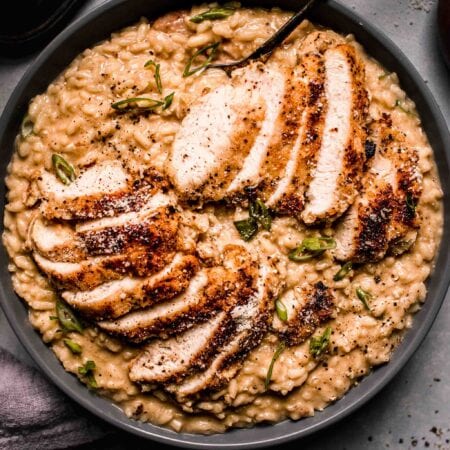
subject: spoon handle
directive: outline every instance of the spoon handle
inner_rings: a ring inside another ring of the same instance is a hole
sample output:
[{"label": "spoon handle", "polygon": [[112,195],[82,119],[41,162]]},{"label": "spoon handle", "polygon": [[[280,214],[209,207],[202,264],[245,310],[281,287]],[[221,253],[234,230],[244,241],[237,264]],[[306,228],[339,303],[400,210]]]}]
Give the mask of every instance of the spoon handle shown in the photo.
[{"label": "spoon handle", "polygon": [[251,61],[270,56],[274,49],[282,43],[297,27],[304,19],[309,10],[320,0],[308,0],[302,8],[301,10],[294,15],[264,43],[248,56],[239,61],[225,63],[211,64],[206,68],[217,68],[225,70],[229,76],[233,70],[245,66]]}]

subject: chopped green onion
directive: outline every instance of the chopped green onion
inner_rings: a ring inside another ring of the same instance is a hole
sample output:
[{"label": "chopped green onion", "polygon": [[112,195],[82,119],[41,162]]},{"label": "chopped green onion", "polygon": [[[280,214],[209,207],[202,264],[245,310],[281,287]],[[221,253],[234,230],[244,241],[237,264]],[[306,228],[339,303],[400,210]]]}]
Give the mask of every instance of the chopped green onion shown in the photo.
[{"label": "chopped green onion", "polygon": [[310,352],[313,357],[316,358],[322,354],[328,347],[330,342],[331,333],[332,331],[331,327],[327,327],[322,335],[318,337],[312,337],[310,341]]},{"label": "chopped green onion", "polygon": [[83,332],[83,327],[70,308],[65,304],[61,301],[59,299],[56,303],[56,311],[59,322],[64,331],[75,331],[81,333]]},{"label": "chopped green onion", "polygon": [[369,300],[371,300],[373,298],[371,294],[360,287],[358,287],[357,286],[356,291],[357,296],[367,310],[370,311]]},{"label": "chopped green onion", "polygon": [[234,224],[239,233],[241,237],[244,241],[250,241],[256,234],[258,230],[258,226],[257,222],[254,218],[250,217],[247,219],[240,220],[234,222]]},{"label": "chopped green onion", "polygon": [[326,250],[330,249],[334,249],[336,246],[336,242],[333,238],[329,237],[311,237],[303,239],[300,245],[294,249],[288,254],[288,258],[293,261],[298,262],[302,262],[310,260],[314,258],[322,255]]},{"label": "chopped green onion", "polygon": [[414,240],[398,240],[393,244],[391,245],[390,252],[395,256],[399,256],[406,252],[411,248],[414,243]]},{"label": "chopped green onion", "polygon": [[57,154],[52,154],[52,164],[54,169],[57,176],[64,184],[68,185],[76,179],[74,167],[64,159],[61,155]]},{"label": "chopped green onion", "polygon": [[250,203],[249,208],[249,218],[234,222],[234,223],[240,234],[242,238],[246,241],[248,241],[255,236],[259,229],[259,225],[267,231],[270,231],[272,219],[269,211],[266,205],[259,198],[255,201]]},{"label": "chopped green onion", "polygon": [[[194,74],[207,67],[215,57],[220,42],[216,42],[202,48],[196,52],[192,55],[184,69],[182,77],[184,78],[188,77]],[[202,55],[207,57],[206,61],[198,66],[192,69],[191,68],[195,60]],[[207,54],[209,50],[209,55]]]},{"label": "chopped green onion", "polygon": [[21,124],[21,129],[20,134],[21,132],[21,137],[24,139],[33,134],[34,130],[34,124],[31,119],[29,115],[27,113],[24,118]]},{"label": "chopped green onion", "polygon": [[112,108],[118,110],[125,110],[129,109],[136,108],[143,110],[153,110],[158,107],[164,105],[165,102],[145,97],[133,97],[116,102],[110,105]]},{"label": "chopped green onion", "polygon": [[339,281],[346,277],[349,272],[351,271],[353,267],[353,263],[351,262],[346,262],[339,270],[334,276],[333,279],[335,281]]},{"label": "chopped green onion", "polygon": [[314,237],[310,238],[305,238],[303,241],[304,248],[308,251],[320,251],[330,249],[334,249],[336,246],[336,242],[334,238],[328,237]]},{"label": "chopped green onion", "polygon": [[63,339],[63,341],[67,348],[74,354],[81,354],[82,352],[82,347],[77,343],[72,340],[68,339]]},{"label": "chopped green onion", "polygon": [[380,80],[382,80],[386,78],[390,75],[391,75],[391,72],[386,72],[384,73],[377,78]]},{"label": "chopped green onion", "polygon": [[398,99],[397,99],[395,103],[394,107],[396,107],[405,113],[412,116],[416,116],[416,114],[408,110],[403,106],[402,102]]},{"label": "chopped green onion", "polygon": [[96,368],[96,365],[94,361],[90,360],[88,360],[84,365],[79,367],[78,370],[79,374],[84,376],[87,382],[88,387],[90,388],[94,388],[94,389],[98,387],[95,378],[93,371],[94,372]]},{"label": "chopped green onion", "polygon": [[277,300],[275,303],[276,311],[278,316],[280,320],[285,321],[287,321],[288,317],[287,310],[286,306],[280,301],[282,300]]},{"label": "chopped green onion", "polygon": [[235,13],[235,9],[231,7],[224,7],[222,8],[212,8],[204,12],[190,18],[190,21],[197,24],[202,22],[205,20],[218,20],[226,18]]},{"label": "chopped green onion", "polygon": [[278,345],[275,351],[268,369],[264,385],[266,390],[268,389],[272,376],[274,364],[284,350],[286,346],[285,342],[281,341]]},{"label": "chopped green onion", "polygon": [[269,210],[262,200],[258,198],[258,199],[250,204],[249,211],[249,215],[253,218],[258,221],[258,222],[266,231],[270,231],[271,227],[272,219]]},{"label": "chopped green onion", "polygon": [[163,91],[161,78],[160,73],[160,64],[155,63],[153,60],[148,60],[144,65],[145,69],[146,68],[154,67],[155,70],[154,77],[158,92],[159,92],[161,95]]},{"label": "chopped green onion", "polygon": [[167,95],[164,99],[164,103],[162,107],[162,110],[164,110],[168,109],[171,105],[172,104],[175,93],[175,92],[170,93],[172,94]]},{"label": "chopped green onion", "polygon": [[413,197],[410,193],[407,193],[406,198],[406,203],[408,210],[413,217],[415,216],[416,210],[416,204]]}]

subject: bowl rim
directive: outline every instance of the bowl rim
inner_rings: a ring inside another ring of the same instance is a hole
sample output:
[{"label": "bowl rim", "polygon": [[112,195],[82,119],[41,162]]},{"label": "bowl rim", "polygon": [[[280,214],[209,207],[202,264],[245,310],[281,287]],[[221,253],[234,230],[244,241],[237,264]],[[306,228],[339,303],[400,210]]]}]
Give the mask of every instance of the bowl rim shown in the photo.
[{"label": "bowl rim", "polygon": [[[188,448],[261,448],[308,436],[341,420],[363,405],[384,387],[408,361],[425,337],[435,319],[445,297],[450,280],[450,253],[445,251],[445,243],[450,237],[450,182],[443,176],[450,168],[450,137],[446,123],[430,91],[414,67],[399,48],[380,30],[351,10],[333,0],[329,0],[319,7],[338,14],[356,26],[357,41],[361,42],[358,33],[365,33],[380,46],[380,51],[385,53],[385,65],[395,67],[395,62],[389,60],[388,55],[395,59],[404,76],[400,76],[402,88],[406,82],[410,89],[405,89],[410,97],[414,97],[420,112],[425,111],[431,113],[432,122],[428,117],[427,135],[439,149],[439,155],[435,155],[444,192],[444,231],[436,261],[436,267],[445,269],[431,278],[432,290],[422,308],[415,316],[414,325],[395,352],[389,364],[376,369],[357,386],[352,387],[350,391],[334,404],[312,417],[295,422],[286,420],[274,425],[261,425],[248,429],[233,429],[223,434],[203,435],[176,432],[147,423],[143,424],[130,419],[111,401],[91,393],[72,375],[66,372],[50,348],[45,345],[40,336],[31,326],[27,318],[27,307],[12,290],[10,275],[7,271],[7,256],[3,245],[0,250],[0,262],[3,266],[0,287],[0,304],[11,326],[19,340],[44,374],[67,395],[92,413],[113,425],[139,436],[172,445]],[[30,99],[37,93],[26,95],[50,58],[75,37],[80,30],[107,14],[124,6],[130,0],[110,0],[94,8],[75,21],[56,37],[39,55],[30,66],[12,93],[0,119],[0,144],[8,156],[12,154],[11,145],[11,127],[17,132],[20,117],[25,110],[24,98]],[[290,1],[260,0],[252,3],[276,5]],[[100,31],[105,39],[117,28]],[[1,164],[2,174],[5,174],[9,156]],[[54,77],[44,77],[47,86]],[[161,12],[165,7],[160,5],[155,8]],[[0,208],[4,211],[4,194]],[[3,195],[6,186],[2,183]],[[71,54],[70,59],[75,58],[76,54]],[[182,5],[172,1],[172,5]],[[189,5],[195,1],[186,1]]]}]

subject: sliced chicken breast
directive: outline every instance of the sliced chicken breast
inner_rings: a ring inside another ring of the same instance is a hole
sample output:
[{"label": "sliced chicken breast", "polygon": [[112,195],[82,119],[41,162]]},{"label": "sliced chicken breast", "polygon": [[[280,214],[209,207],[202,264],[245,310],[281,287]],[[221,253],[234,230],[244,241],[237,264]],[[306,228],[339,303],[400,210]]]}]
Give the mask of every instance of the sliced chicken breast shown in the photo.
[{"label": "sliced chicken breast", "polygon": [[282,137],[279,133],[278,128],[283,128],[288,134],[292,127],[288,119],[281,117],[288,112],[284,100],[289,100],[295,93],[288,91],[287,74],[273,67],[261,66],[256,65],[252,70],[247,70],[245,74],[247,82],[252,86],[255,93],[263,98],[266,106],[265,115],[260,127],[260,131],[255,140],[248,154],[243,161],[242,167],[226,190],[226,196],[231,197],[241,194],[245,188],[258,186],[262,181],[265,163],[269,159],[273,161],[277,158],[285,158],[279,152],[283,144]]},{"label": "sliced chicken breast", "polygon": [[70,290],[91,290],[106,282],[123,278],[127,276],[139,277],[148,276],[162,270],[173,258],[176,252],[172,251],[155,251],[154,250],[143,247],[123,254],[100,257],[94,257],[76,263],[62,262],[55,262],[45,258],[35,251],[33,257],[40,270],[42,270],[58,288]]},{"label": "sliced chicken breast", "polygon": [[265,265],[261,266],[256,291],[247,303],[237,306],[231,311],[231,315],[236,324],[236,329],[230,340],[210,362],[207,369],[202,372],[196,373],[186,378],[180,383],[168,385],[166,389],[176,396],[177,400],[181,402],[193,397],[203,391],[213,391],[221,388],[234,377],[242,365],[242,361],[252,349],[256,347],[261,341],[268,328],[273,309],[273,302],[274,294],[272,280],[273,276],[272,269]]},{"label": "sliced chicken breast", "polygon": [[345,43],[329,49],[324,53],[325,75],[325,93],[327,104],[323,128],[323,134],[317,162],[313,170],[311,182],[306,193],[306,206],[301,216],[306,224],[311,224],[321,221],[331,221],[342,215],[353,202],[358,191],[365,158],[364,153],[365,134],[363,127],[365,121],[367,106],[367,93],[364,88],[365,70],[353,47]]},{"label": "sliced chicken breast", "polygon": [[373,137],[376,143],[377,150],[363,181],[363,191],[352,206],[338,227],[336,236],[337,246],[335,253],[336,258],[344,261],[348,260],[361,263],[378,261],[384,257],[390,247],[395,254],[400,253],[410,247],[414,242],[417,236],[418,218],[415,210],[419,200],[422,188],[422,178],[418,168],[418,156],[416,150],[406,145],[404,137],[400,132],[392,128],[392,123],[387,115],[381,120],[372,124]]},{"label": "sliced chicken breast", "polygon": [[234,327],[234,323],[229,314],[221,312],[207,322],[200,324],[181,334],[165,340],[157,339],[152,341],[144,347],[144,352],[131,364],[129,375],[132,381],[149,385],[179,381],[196,370],[205,369],[211,358],[221,349],[225,342],[229,339]]},{"label": "sliced chicken breast", "polygon": [[160,303],[150,308],[128,314],[114,321],[103,321],[99,323],[100,327],[113,334],[124,337],[133,342],[141,342],[151,337],[158,336],[164,337],[180,333],[188,329],[194,325],[208,320],[219,311],[229,311],[236,305],[245,303],[254,291],[256,280],[254,276],[254,263],[245,249],[241,246],[229,246],[224,249],[224,260],[223,265],[204,269],[197,273],[184,293],[172,300]]},{"label": "sliced chicken breast", "polygon": [[276,315],[274,319],[273,327],[284,341],[290,346],[300,344],[314,333],[315,329],[327,321],[331,318],[334,310],[334,297],[331,291],[321,281],[312,286],[306,286],[299,290],[289,290],[280,300],[286,308],[287,312],[287,321],[282,321]]},{"label": "sliced chicken breast", "polygon": [[52,173],[44,171],[41,176],[38,184],[40,189],[43,201],[41,205],[41,211],[44,217],[48,219],[79,220],[92,219],[112,216],[119,213],[140,210],[157,191],[166,187],[166,182],[157,174],[153,172],[146,173],[142,179],[137,181],[132,181],[132,176],[123,168],[121,163],[117,161],[97,164],[85,170],[70,185],[65,185]]},{"label": "sliced chicken breast", "polygon": [[335,258],[344,261],[350,260],[357,263],[362,263],[381,260],[387,252],[389,244],[388,235],[393,213],[394,192],[388,178],[393,169],[390,160],[386,160],[378,154],[374,158],[372,167],[363,179],[363,191],[338,225],[336,235],[337,246],[335,252]]},{"label": "sliced chicken breast", "polygon": [[52,222],[46,223],[41,217],[37,217],[31,224],[29,229],[28,240],[28,246],[45,258],[52,261],[65,262],[78,262],[84,259],[88,256],[87,250],[83,242],[76,234],[71,226],[58,222]]},{"label": "sliced chicken breast", "polygon": [[[296,216],[302,211],[305,201],[305,192],[311,180],[312,171],[315,169],[322,140],[326,104],[325,89],[325,76],[324,59],[321,55],[313,53],[305,55],[293,75],[297,80],[295,88],[295,96],[287,102],[288,107],[293,108],[292,105],[297,105],[297,114],[292,118],[297,130],[291,134],[291,139],[287,139],[288,147],[282,150],[289,157],[283,168],[277,168],[279,178],[266,204],[281,214]],[[272,176],[273,181],[278,179]],[[276,167],[273,163],[269,164]]]},{"label": "sliced chicken breast", "polygon": [[249,152],[259,132],[260,122],[264,116],[264,104],[259,97],[254,94],[254,86],[245,80],[240,80],[238,85],[224,85],[217,88],[208,94],[198,103],[191,108],[189,113],[183,121],[174,142],[168,165],[168,172],[175,187],[182,197],[192,200],[215,201],[224,198],[225,190],[241,167],[244,159]]},{"label": "sliced chicken breast", "polygon": [[62,296],[66,302],[87,317],[98,320],[113,319],[121,316],[135,309],[144,308],[160,302],[169,300],[180,294],[186,290],[191,279],[199,268],[199,263],[196,257],[192,255],[184,255],[180,253],[162,270],[149,278],[132,278],[128,277],[103,284],[93,290],[85,291],[64,291]]},{"label": "sliced chicken breast", "polygon": [[169,212],[173,215],[176,202],[176,198],[166,193],[156,192],[153,196],[149,197],[147,202],[142,205],[142,207],[135,211],[117,214],[113,217],[109,217],[93,220],[89,220],[76,223],[76,231],[79,233],[87,233],[108,228],[122,226],[129,224],[135,224],[152,217],[156,217],[160,214],[162,210]]},{"label": "sliced chicken breast", "polygon": [[[155,194],[141,211],[122,214],[112,218],[101,219],[77,224],[75,228],[69,224],[63,224],[59,222],[51,222],[45,223],[40,219],[35,220],[30,229],[30,246],[44,257],[56,262],[79,262],[92,256],[110,255],[116,253],[123,253],[144,245],[150,250],[173,249],[177,246],[179,218],[171,206],[165,207],[153,201],[160,194]],[[153,203],[156,209],[149,208]],[[166,198],[161,194],[161,198]]]},{"label": "sliced chicken breast", "polygon": [[104,330],[114,335],[119,336],[136,343],[140,343],[151,337],[160,336],[165,337],[183,332],[196,323],[204,322],[212,317],[217,305],[213,302],[216,298],[206,295],[205,291],[210,282],[207,269],[197,273],[184,293],[172,300],[160,303],[148,309],[130,313],[114,321],[102,321],[97,324]]},{"label": "sliced chicken breast", "polygon": [[347,39],[343,36],[331,30],[316,30],[316,31],[309,32],[301,42],[298,50],[300,55],[304,55],[313,53],[318,54],[323,54],[329,49],[338,45],[345,44]]},{"label": "sliced chicken breast", "polygon": [[136,248],[144,247],[148,251],[161,252],[174,250],[178,243],[178,229],[179,221],[178,217],[171,208],[160,208],[159,210],[153,211],[149,211],[147,215],[136,213],[129,213],[137,216],[124,225],[102,228],[96,230],[92,229],[87,231],[78,231],[77,234],[84,244],[89,255],[95,256],[100,255],[104,255],[121,254],[125,252],[131,252]]}]

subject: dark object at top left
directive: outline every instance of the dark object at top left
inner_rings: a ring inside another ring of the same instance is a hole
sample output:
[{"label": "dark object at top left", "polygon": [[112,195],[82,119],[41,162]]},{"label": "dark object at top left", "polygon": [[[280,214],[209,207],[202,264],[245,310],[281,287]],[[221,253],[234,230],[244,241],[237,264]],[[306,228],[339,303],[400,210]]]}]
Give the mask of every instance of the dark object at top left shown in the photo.
[{"label": "dark object at top left", "polygon": [[28,54],[47,44],[54,36],[60,32],[74,14],[77,9],[87,2],[84,0],[16,0],[8,3],[8,7],[3,9],[0,19],[0,56],[19,57]]}]

